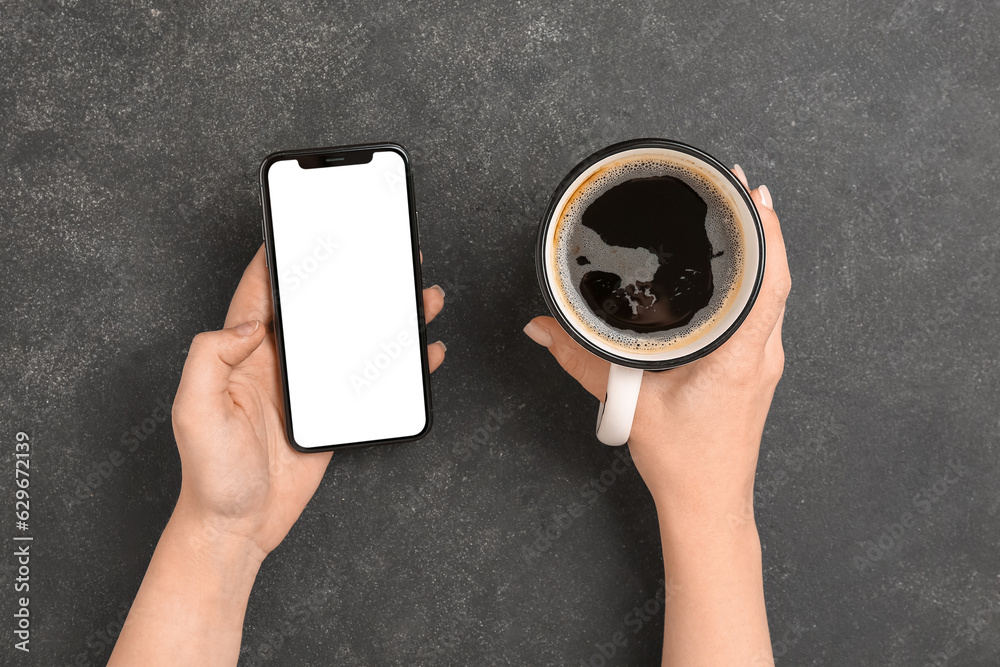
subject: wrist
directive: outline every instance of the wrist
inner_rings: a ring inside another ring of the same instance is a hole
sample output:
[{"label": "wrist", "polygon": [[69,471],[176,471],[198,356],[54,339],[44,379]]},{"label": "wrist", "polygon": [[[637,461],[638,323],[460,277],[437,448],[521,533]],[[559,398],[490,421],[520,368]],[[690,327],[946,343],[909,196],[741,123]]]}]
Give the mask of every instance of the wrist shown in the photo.
[{"label": "wrist", "polygon": [[705,568],[720,567],[724,569],[750,563],[759,569],[761,549],[758,531],[751,510],[736,508],[718,511],[713,508],[713,512],[701,513],[689,513],[662,512],[658,515],[665,565],[671,574],[678,575],[693,568],[700,571]]},{"label": "wrist", "polygon": [[236,664],[247,603],[264,553],[250,540],[227,531],[200,516],[185,498],[181,498],[163,531],[139,591],[133,603],[109,664],[118,665],[149,664]]},{"label": "wrist", "polygon": [[225,572],[235,578],[248,579],[251,585],[260,566],[267,554],[253,539],[225,518],[209,516],[199,510],[182,492],[165,530],[164,534],[184,544],[186,553],[202,567]]},{"label": "wrist", "polygon": [[749,480],[739,483],[695,483],[667,485],[656,489],[651,489],[661,529],[670,533],[708,537],[731,537],[748,529],[756,530],[753,502],[753,477]]}]

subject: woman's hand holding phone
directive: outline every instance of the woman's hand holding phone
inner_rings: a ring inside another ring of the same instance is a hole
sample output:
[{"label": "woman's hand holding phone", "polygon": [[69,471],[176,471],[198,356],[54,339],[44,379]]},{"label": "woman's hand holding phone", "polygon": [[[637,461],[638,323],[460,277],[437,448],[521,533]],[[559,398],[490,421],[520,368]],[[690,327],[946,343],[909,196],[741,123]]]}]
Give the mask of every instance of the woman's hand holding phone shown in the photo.
[{"label": "woman's hand holding phone", "polygon": [[[332,456],[331,452],[303,453],[290,448],[284,428],[282,394],[274,337],[270,329],[272,307],[269,280],[262,246],[244,273],[229,309],[223,330],[199,334],[192,342],[173,407],[174,430],[182,463],[183,478],[178,508],[200,521],[239,538],[249,540],[261,559],[279,544],[314,493]],[[436,286],[423,291],[426,322],[430,322],[444,307],[444,292]],[[446,347],[439,342],[427,346],[431,373],[443,362]]]},{"label": "woman's hand holding phone", "polygon": [[[331,452],[303,453],[292,449],[285,434],[281,381],[273,332],[270,327],[272,316],[271,292],[263,245],[246,269],[229,308],[224,329],[200,334],[193,339],[173,406],[173,426],[182,465],[182,484],[178,502],[160,541],[109,664],[137,664],[159,654],[166,664],[236,664],[246,602],[261,561],[280,543],[315,492],[332,456]],[[425,319],[429,323],[444,307],[444,293],[438,286],[423,290]],[[444,362],[445,346],[438,341],[428,346],[428,360],[431,373]],[[164,651],[150,650],[162,642]],[[204,645],[198,637],[211,638]]]}]

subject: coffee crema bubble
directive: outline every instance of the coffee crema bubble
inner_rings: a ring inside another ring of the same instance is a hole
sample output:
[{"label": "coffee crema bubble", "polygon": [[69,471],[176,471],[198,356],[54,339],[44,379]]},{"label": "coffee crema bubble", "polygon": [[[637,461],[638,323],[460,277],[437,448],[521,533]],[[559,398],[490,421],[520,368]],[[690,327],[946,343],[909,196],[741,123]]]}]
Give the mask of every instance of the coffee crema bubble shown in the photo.
[{"label": "coffee crema bubble", "polygon": [[721,176],[710,176],[695,166],[682,164],[662,156],[642,154],[616,159],[589,176],[571,195],[559,215],[553,238],[555,279],[573,314],[586,329],[608,344],[629,352],[654,354],[687,345],[711,329],[725,315],[739,290],[745,261],[744,241],[739,212],[717,183]]}]

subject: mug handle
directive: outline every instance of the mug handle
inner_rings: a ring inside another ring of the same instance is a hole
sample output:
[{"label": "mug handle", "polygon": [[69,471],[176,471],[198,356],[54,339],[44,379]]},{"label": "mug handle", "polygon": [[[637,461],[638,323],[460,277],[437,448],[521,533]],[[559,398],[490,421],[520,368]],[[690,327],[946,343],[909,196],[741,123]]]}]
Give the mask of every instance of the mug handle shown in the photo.
[{"label": "mug handle", "polygon": [[611,364],[608,378],[606,400],[600,404],[597,419],[596,435],[599,441],[606,445],[617,446],[624,445],[629,437],[643,377],[643,370]]}]

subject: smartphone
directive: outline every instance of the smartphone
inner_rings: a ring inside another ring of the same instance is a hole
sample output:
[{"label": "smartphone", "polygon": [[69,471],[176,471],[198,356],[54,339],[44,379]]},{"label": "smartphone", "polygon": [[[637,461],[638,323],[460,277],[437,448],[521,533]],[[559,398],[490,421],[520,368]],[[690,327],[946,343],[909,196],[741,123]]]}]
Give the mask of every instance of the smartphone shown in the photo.
[{"label": "smartphone", "polygon": [[285,426],[289,442],[297,450],[314,452],[344,447],[416,440],[430,432],[432,413],[423,306],[418,231],[410,161],[405,150],[397,144],[389,143],[276,152],[263,159],[260,171],[264,240],[274,308],[274,329],[284,397]]}]

